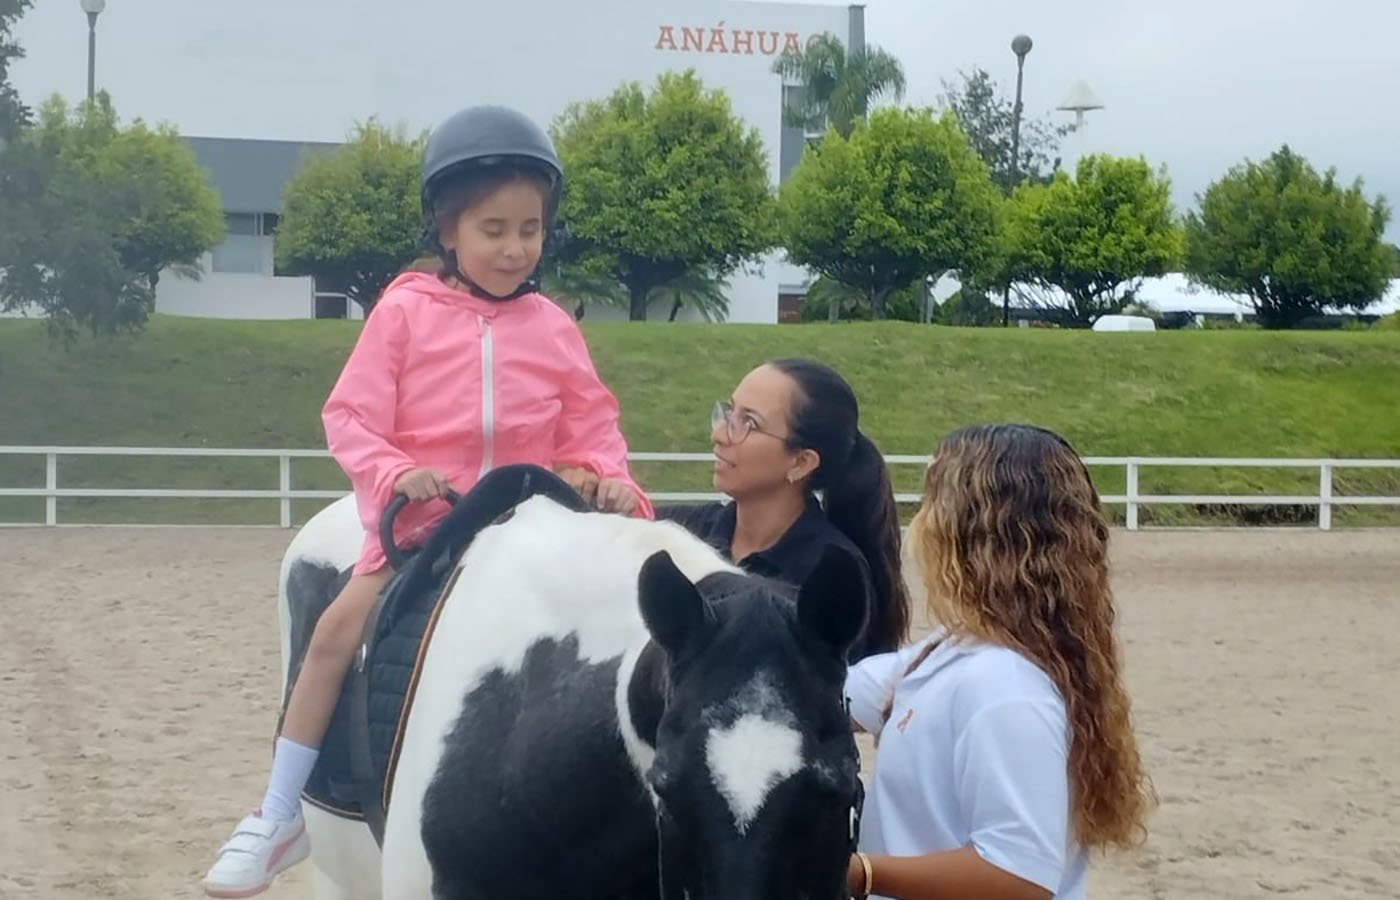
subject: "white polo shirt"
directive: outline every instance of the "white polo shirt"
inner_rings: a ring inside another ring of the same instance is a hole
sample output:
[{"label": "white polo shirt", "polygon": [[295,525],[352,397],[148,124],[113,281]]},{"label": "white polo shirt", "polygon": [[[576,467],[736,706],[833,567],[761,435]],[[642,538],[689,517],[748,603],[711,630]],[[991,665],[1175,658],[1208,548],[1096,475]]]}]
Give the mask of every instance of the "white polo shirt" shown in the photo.
[{"label": "white polo shirt", "polygon": [[[1011,649],[965,639],[947,639],[908,676],[900,677],[924,644],[865,659],[850,670],[846,684],[853,719],[867,731],[880,734],[880,742],[863,809],[860,848],[870,854],[917,855],[971,846],[988,862],[1051,891],[1057,900],[1084,900],[1088,858],[1071,834],[1067,759],[1069,736],[1064,702],[1050,678],[1031,661]],[[879,717],[893,690],[895,706],[882,731]]]}]

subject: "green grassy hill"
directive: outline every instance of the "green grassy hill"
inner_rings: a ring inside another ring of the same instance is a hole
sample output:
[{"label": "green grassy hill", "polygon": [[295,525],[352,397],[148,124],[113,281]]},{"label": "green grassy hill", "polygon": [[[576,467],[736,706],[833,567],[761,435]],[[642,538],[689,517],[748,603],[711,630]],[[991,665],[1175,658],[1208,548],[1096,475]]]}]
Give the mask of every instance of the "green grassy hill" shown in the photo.
[{"label": "green grassy hill", "polygon": [[[833,364],[849,378],[862,398],[864,427],[888,453],[927,454],[941,433],[962,423],[1003,419],[1031,421],[1058,429],[1086,455],[1305,457],[1400,457],[1400,333],[1276,333],[1245,331],[1102,333],[1025,329],[953,329],[894,323],[774,326],[597,323],[584,326],[598,369],[621,400],[624,428],[634,451],[706,451],[709,409],[749,368],[774,355],[810,354]],[[318,410],[358,332],[358,323],[329,321],[241,322],[160,317],[140,336],[111,343],[84,342],[68,352],[49,344],[37,322],[0,320],[0,444],[322,448]],[[64,487],[276,487],[276,468],[270,461],[68,459],[60,463]],[[64,500],[59,508],[62,521],[275,521],[275,506],[268,501]],[[1188,469],[1144,472],[1142,492],[1308,493],[1317,476],[1311,471]],[[638,465],[638,473],[653,490],[706,487],[706,465]],[[1400,492],[1400,471],[1338,473],[1337,493]],[[42,460],[0,457],[0,485],[42,486]],[[296,464],[297,487],[344,487],[338,469],[315,461]],[[40,520],[42,500],[0,500],[0,521]],[[1400,510],[1338,510],[1337,524],[1400,522]],[[1165,508],[1144,515],[1146,523],[1205,521],[1202,510]],[[1105,494],[1123,491],[1122,472],[1106,468],[1095,473]],[[916,489],[920,468],[911,465],[897,471],[900,488]]]}]

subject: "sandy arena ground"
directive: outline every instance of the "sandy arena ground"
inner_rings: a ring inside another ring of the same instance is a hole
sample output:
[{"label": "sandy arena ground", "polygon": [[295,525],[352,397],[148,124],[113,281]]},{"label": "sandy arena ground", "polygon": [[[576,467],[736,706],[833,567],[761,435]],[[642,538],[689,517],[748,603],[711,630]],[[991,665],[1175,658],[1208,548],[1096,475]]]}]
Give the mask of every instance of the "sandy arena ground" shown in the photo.
[{"label": "sandy arena ground", "polygon": [[[1281,894],[1330,900],[1400,896],[1400,641],[1400,531],[1353,533],[1117,533],[1115,564],[1130,687],[1134,693],[1140,737],[1161,800],[1145,850],[1098,861],[1091,890],[1096,897],[1241,898]],[[0,892],[0,897],[160,899],[199,896],[198,881],[234,821],[261,796],[276,713],[278,652],[273,582],[289,533],[272,530],[0,530]],[[285,875],[268,899],[310,897],[308,865]]]}]

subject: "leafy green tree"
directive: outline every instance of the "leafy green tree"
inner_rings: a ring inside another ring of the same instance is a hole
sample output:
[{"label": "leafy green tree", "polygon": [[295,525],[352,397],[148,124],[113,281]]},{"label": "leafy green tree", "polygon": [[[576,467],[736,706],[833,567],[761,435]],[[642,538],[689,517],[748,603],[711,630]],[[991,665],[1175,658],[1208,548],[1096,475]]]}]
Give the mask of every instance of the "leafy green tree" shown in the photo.
[{"label": "leafy green tree", "polygon": [[111,233],[114,249],[123,266],[144,278],[153,291],[166,268],[196,279],[200,276],[200,257],[224,237],[226,230],[220,199],[192,150],[171,125],[149,127],[139,119],[122,129],[108,95],[104,92],[66,117],[66,108],[56,99],[46,106],[39,127],[62,145],[65,159],[94,177],[120,217]]},{"label": "leafy green tree", "polygon": [[344,293],[368,312],[389,282],[418,256],[423,225],[419,183],[421,160],[427,133],[409,139],[401,129],[391,130],[374,119],[356,125],[347,142],[332,150],[309,154],[284,190],[284,209],[275,240],[278,268],[289,274],[313,276],[319,290]]},{"label": "leafy green tree", "polygon": [[994,232],[999,198],[983,162],[975,154],[950,113],[935,119],[930,111],[885,108],[871,112],[868,124],[858,124],[848,140],[834,131],[806,153],[783,186],[780,199],[780,232],[790,260],[865,294],[874,319],[886,318],[889,295],[924,279],[929,273],[976,268],[985,264],[995,251]]},{"label": "leafy green tree", "polygon": [[1001,323],[1001,310],[983,292],[964,286],[949,297],[938,307],[935,320],[938,324],[950,326],[975,327],[983,327],[997,325]]},{"label": "leafy green tree", "polygon": [[45,146],[33,128],[3,151],[0,172],[30,188],[22,192],[5,191],[5,203],[0,208],[0,308],[41,314],[49,335],[71,345],[82,331],[108,337],[139,330],[154,308],[154,292],[149,282],[123,266],[108,232],[117,220],[114,205],[97,178],[61,157],[56,146]]},{"label": "leafy green tree", "polygon": [[7,200],[0,212],[0,243],[7,249],[0,263],[0,305],[12,310],[37,306],[47,317],[50,332],[70,340],[83,328],[98,337],[141,329],[154,306],[155,287],[164,269],[186,271],[197,277],[199,257],[223,237],[224,225],[219,199],[192,152],[174,130],[164,126],[152,129],[138,120],[123,129],[105,91],[73,110],[56,96],[43,105],[38,122],[4,150],[0,192]]},{"label": "leafy green tree", "polygon": [[835,34],[828,32],[815,36],[802,51],[785,50],[773,65],[773,72],[801,83],[801,102],[784,108],[784,121],[791,127],[803,127],[823,132],[829,126],[843,137],[849,137],[856,123],[866,117],[872,104],[883,98],[901,100],[905,87],[905,76],[898,58],[877,47],[870,47],[851,53]]},{"label": "leafy green tree", "polygon": [[0,0],[0,148],[14,140],[30,120],[30,111],[20,100],[8,77],[10,64],[24,57],[24,51],[12,37],[13,24],[32,6],[32,0]]},{"label": "leafy green tree", "polygon": [[1338,185],[1334,169],[1320,175],[1308,162],[1285,145],[1262,162],[1245,161],[1211,184],[1200,199],[1200,210],[1189,214],[1186,221],[1186,270],[1192,281],[1222,292],[1248,295],[1260,322],[1265,328],[1289,328],[1330,306],[1360,310],[1381,298],[1396,270],[1395,250],[1382,239],[1391,211],[1384,198],[1367,201],[1358,178],[1349,188]]},{"label": "leafy green tree", "polygon": [[773,195],[769,184],[766,154],[758,132],[733,113],[729,99],[721,90],[706,90],[693,71],[662,74],[648,94],[636,82],[621,86],[608,98],[571,105],[551,129],[569,180],[560,215],[568,230],[572,262],[591,274],[608,274],[627,289],[631,320],[645,320],[654,290],[696,270],[721,279],[773,247]]},{"label": "leafy green tree", "polygon": [[47,165],[34,148],[17,147],[14,143],[31,121],[31,112],[22,102],[9,80],[9,70],[12,63],[24,57],[24,51],[12,35],[14,25],[32,5],[32,0],[0,0],[0,309],[17,308],[30,302],[12,299],[19,289],[5,281],[34,275],[21,262],[34,255],[29,246],[40,237],[35,228],[36,205],[47,178]]},{"label": "leafy green tree", "polygon": [[1067,299],[1063,308],[1067,322],[1086,327],[1103,314],[1120,312],[1131,300],[1142,279],[1170,272],[1181,257],[1181,233],[1170,204],[1170,182],[1164,171],[1154,173],[1145,160],[1097,154],[1079,159],[1073,179],[1064,171],[1057,172],[1048,184],[1021,184],[1013,192],[1004,239],[1003,277],[1013,282],[1027,282],[1043,288],[1058,288]]},{"label": "leafy green tree", "polygon": [[953,112],[975,151],[988,164],[992,179],[1007,194],[1020,181],[1047,183],[1060,164],[1060,141],[1074,129],[1069,124],[1056,124],[1047,119],[1029,117],[1022,113],[1016,161],[1012,157],[1014,118],[1014,100],[998,93],[994,82],[985,70],[976,67],[970,72],[959,72],[960,83],[943,82],[942,104]]}]

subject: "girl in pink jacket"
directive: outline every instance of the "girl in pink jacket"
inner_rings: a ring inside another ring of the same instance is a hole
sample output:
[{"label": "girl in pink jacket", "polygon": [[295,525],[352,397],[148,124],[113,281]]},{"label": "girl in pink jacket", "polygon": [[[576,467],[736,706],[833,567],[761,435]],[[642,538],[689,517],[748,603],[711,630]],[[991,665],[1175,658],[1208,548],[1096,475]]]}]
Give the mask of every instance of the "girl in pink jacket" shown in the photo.
[{"label": "girl in pink jacket", "polygon": [[377,537],[380,514],[398,492],[414,501],[395,520],[398,544],[417,545],[451,508],[443,498],[449,488],[463,493],[493,467],[520,462],[559,468],[604,510],[652,517],[653,507],[629,475],[615,397],[600,381],[574,318],[538,293],[534,277],[559,198],[563,170],[544,130],[516,111],[495,107],[474,107],[452,116],[430,137],[425,153],[422,189],[427,241],[443,262],[440,273],[408,272],[394,280],[377,302],[322,412],[329,448],[350,479],[367,536],[350,580],[318,621],[287,707],[262,807],[241,821],[204,880],[205,892],[214,897],[246,897],[264,890],[278,874],[310,853],[299,802],[370,609],[392,573]]}]

